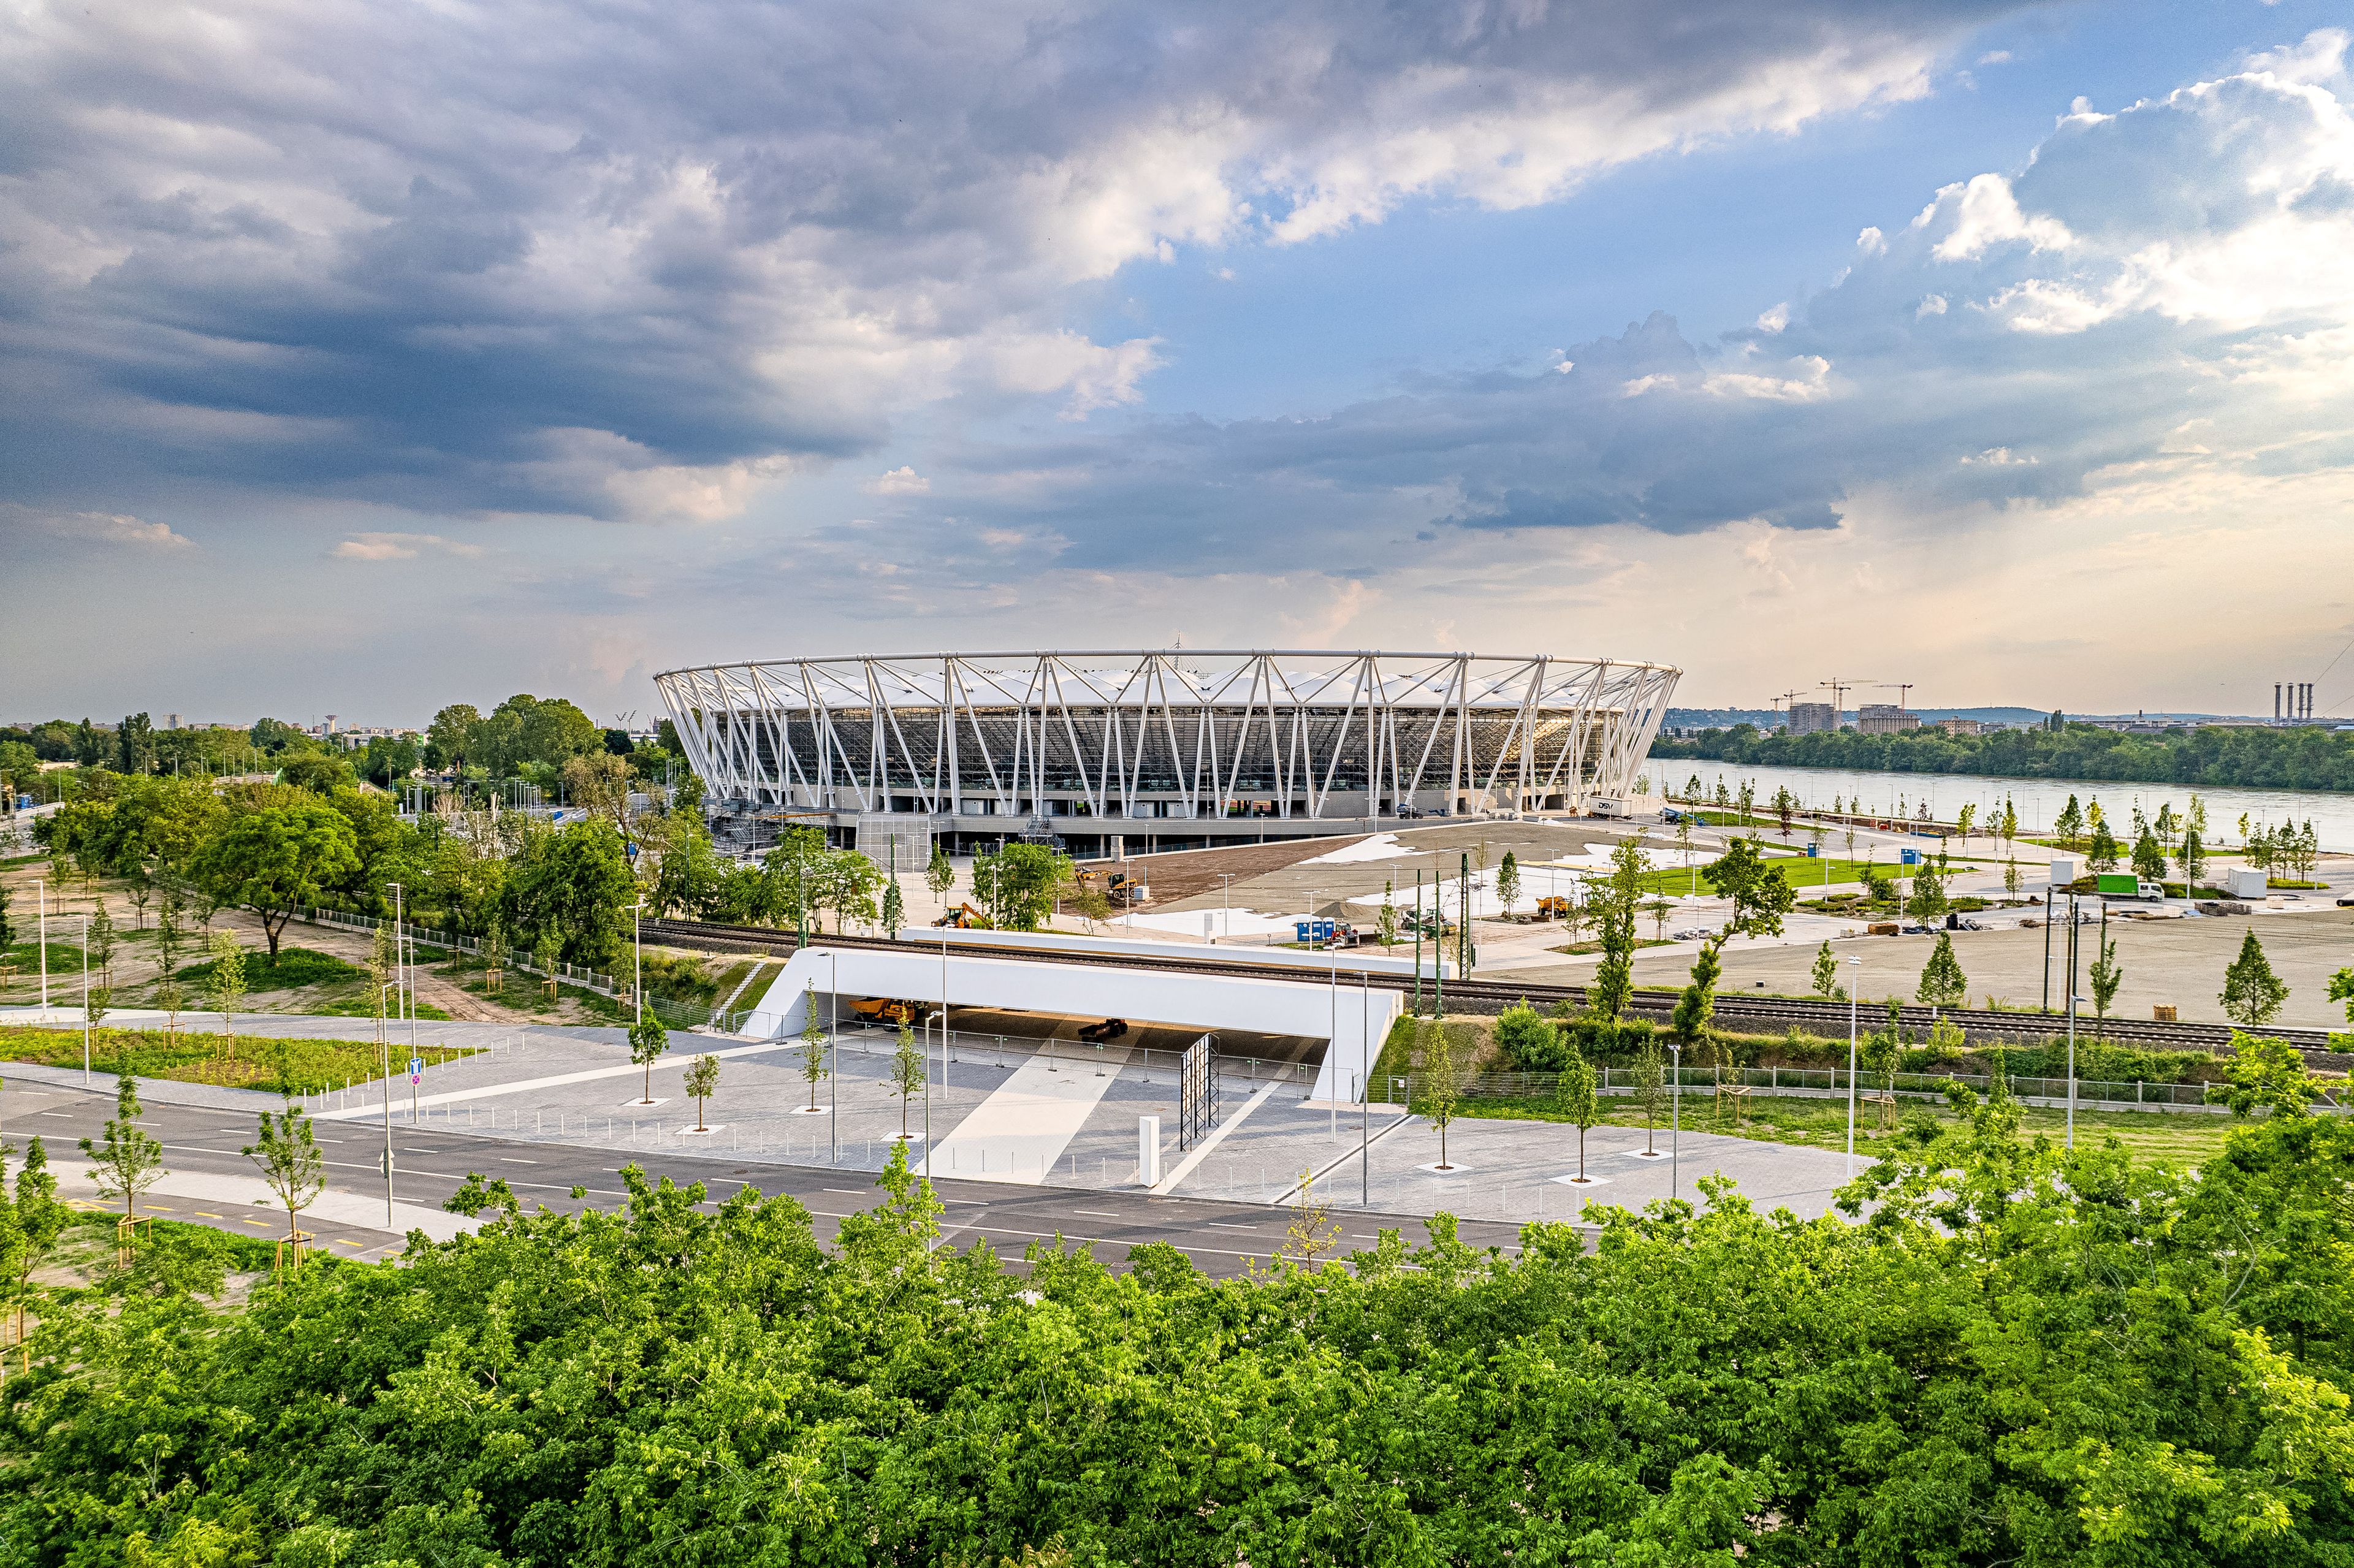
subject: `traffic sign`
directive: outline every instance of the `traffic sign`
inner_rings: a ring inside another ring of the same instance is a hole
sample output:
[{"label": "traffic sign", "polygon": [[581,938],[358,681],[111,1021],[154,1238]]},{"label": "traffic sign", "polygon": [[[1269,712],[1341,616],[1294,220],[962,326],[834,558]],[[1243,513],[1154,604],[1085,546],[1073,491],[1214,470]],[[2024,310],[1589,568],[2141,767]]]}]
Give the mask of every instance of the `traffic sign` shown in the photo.
[{"label": "traffic sign", "polygon": [[408,1066],[412,1086],[419,1082],[424,1064],[421,1057],[413,1057],[409,1060]]}]

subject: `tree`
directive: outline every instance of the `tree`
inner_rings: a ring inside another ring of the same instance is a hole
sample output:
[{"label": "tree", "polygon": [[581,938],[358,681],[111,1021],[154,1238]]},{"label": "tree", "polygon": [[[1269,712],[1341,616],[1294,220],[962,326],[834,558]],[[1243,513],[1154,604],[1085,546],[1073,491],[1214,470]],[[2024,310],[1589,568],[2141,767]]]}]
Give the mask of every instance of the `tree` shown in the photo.
[{"label": "tree", "polygon": [[223,1033],[233,1050],[234,1039],[233,1014],[246,992],[245,954],[235,932],[224,930],[214,932],[208,944],[210,969],[206,987],[213,1010],[222,1016]]},{"label": "tree", "polygon": [[277,1117],[265,1110],[260,1113],[257,1143],[244,1147],[242,1152],[260,1168],[264,1180],[289,1214],[288,1240],[296,1266],[301,1263],[302,1235],[299,1226],[299,1213],[315,1200],[325,1187],[323,1154],[316,1144],[310,1118],[289,1098]]},{"label": "tree", "polygon": [[427,765],[446,768],[453,774],[461,773],[472,746],[473,734],[482,716],[470,703],[446,705],[435,715],[427,731],[428,755]]},{"label": "tree", "polygon": [[2084,827],[2084,815],[2076,797],[2072,791],[2061,811],[2054,820],[2053,828],[2056,836],[2070,847],[2073,847]]},{"label": "tree", "polygon": [[[1342,1228],[1316,1192],[1313,1169],[1303,1169],[1300,1174],[1298,1208],[1277,1255],[1293,1260],[1301,1266],[1313,1267],[1319,1255],[1337,1245]],[[1045,1568],[1044,1557],[1040,1557],[1040,1568]]]},{"label": "tree", "polygon": [[1439,1129],[1441,1144],[1438,1170],[1453,1170],[1447,1155],[1447,1132],[1462,1091],[1461,1068],[1455,1040],[1442,1019],[1425,1020],[1418,1032],[1423,1070],[1423,1099],[1425,1110]]},{"label": "tree", "polygon": [[1400,918],[1394,897],[1394,877],[1385,879],[1383,900],[1376,915],[1377,939],[1382,947],[1388,948],[1397,945],[1400,924]]},{"label": "tree", "polygon": [[92,1029],[96,1029],[111,1011],[112,987],[101,985],[90,988],[87,993],[84,1008],[87,1022]]},{"label": "tree", "polygon": [[800,1037],[801,1044],[801,1074],[808,1085],[810,1097],[808,1109],[813,1114],[817,1109],[817,1087],[829,1073],[826,1058],[827,1033],[819,1022],[815,1003],[813,980],[806,985],[804,1001],[805,1024]]},{"label": "tree", "polygon": [[124,716],[117,728],[115,770],[126,776],[147,773],[153,769],[157,757],[150,715],[144,712]]},{"label": "tree", "polygon": [[976,857],[970,880],[973,892],[1000,930],[1038,931],[1052,914],[1057,894],[1072,878],[1069,859],[1044,845],[1012,843],[994,854]]},{"label": "tree", "polygon": [[1646,1033],[1639,1043],[1632,1070],[1636,1097],[1645,1112],[1647,1122],[1647,1153],[1656,1153],[1654,1143],[1658,1118],[1669,1097],[1665,1075],[1665,1055],[1654,1033]]},{"label": "tree", "polygon": [[902,1101],[902,1143],[909,1137],[908,1108],[912,1097],[923,1090],[928,1080],[926,1055],[919,1048],[912,1027],[901,1024],[888,1082]]},{"label": "tree", "polygon": [[1735,934],[1757,937],[1781,934],[1784,917],[1796,906],[1796,893],[1790,883],[1764,857],[1760,843],[1753,835],[1730,843],[1723,854],[1706,868],[1705,874],[1720,895],[1731,901],[1732,909],[1719,939],[1728,939]]},{"label": "tree", "polygon": [[642,1065],[644,1075],[641,1105],[654,1104],[651,1092],[651,1067],[668,1049],[667,1032],[658,1017],[650,1013],[629,1029],[628,1035],[631,1064]]},{"label": "tree", "polygon": [[2007,894],[2015,896],[2020,891],[2021,880],[2018,863],[2014,854],[2007,859],[2004,874],[2004,886]]},{"label": "tree", "polygon": [[1636,948],[1636,926],[1643,878],[1649,869],[1649,858],[1633,838],[1624,839],[1610,852],[1613,869],[1589,904],[1604,954],[1587,993],[1596,1015],[1615,1020],[1623,1011],[1632,993],[1632,961]]},{"label": "tree", "polygon": [[1713,991],[1722,972],[1720,955],[1721,936],[1703,941],[1691,970],[1691,980],[1679,997],[1672,1014],[1672,1025],[1680,1039],[1689,1043],[1705,1038],[1712,1020]]},{"label": "tree", "polygon": [[633,839],[629,804],[631,780],[627,761],[609,750],[584,751],[564,759],[559,775],[568,803],[611,823],[626,843]]},{"label": "tree", "polygon": [[1771,805],[1779,824],[1780,834],[1787,840],[1792,836],[1793,821],[1797,806],[1797,797],[1786,786],[1778,786],[1771,800]]},{"label": "tree", "polygon": [[936,840],[932,845],[930,856],[925,875],[926,885],[936,900],[944,902],[947,895],[955,886],[956,875],[946,849]]},{"label": "tree", "polygon": [[1498,1050],[1511,1065],[1522,1071],[1558,1071],[1566,1057],[1563,1031],[1522,999],[1499,1014],[1490,1035]]},{"label": "tree", "polygon": [[1915,872],[1911,897],[1906,901],[1906,911],[1925,924],[1941,918],[1949,907],[1949,900],[1945,888],[1945,877],[1939,867],[1925,860]]},{"label": "tree", "polygon": [[2000,825],[2000,834],[2007,845],[2015,843],[2018,831],[2018,819],[2015,804],[2009,797],[2006,796]]},{"label": "tree", "polygon": [[2198,880],[2204,874],[2207,854],[2199,829],[2186,828],[2176,860],[2184,880],[2184,895],[2188,897],[2196,895]]},{"label": "tree", "polygon": [[2088,862],[2095,872],[2113,871],[2120,861],[2120,844],[2105,820],[2094,826],[2088,851]]},{"label": "tree", "polygon": [[11,919],[10,912],[11,890],[5,883],[0,883],[0,953],[4,953],[16,945],[16,934]]},{"label": "tree", "polygon": [[1585,1133],[1601,1119],[1596,1068],[1579,1054],[1573,1054],[1567,1068],[1560,1075],[1556,1087],[1556,1107],[1578,1129],[1579,1169],[1576,1180],[1582,1183],[1587,1181],[1585,1167]]},{"label": "tree", "polygon": [[1511,917],[1522,891],[1521,875],[1515,853],[1508,848],[1503,856],[1498,871],[1496,891],[1501,909],[1507,918]]},{"label": "tree", "polygon": [[260,808],[236,817],[197,853],[193,872],[224,903],[249,906],[260,918],[273,964],[284,927],[298,908],[311,904],[360,868],[355,838],[348,820],[324,801],[302,801]]},{"label": "tree", "polygon": [[1842,991],[1839,984],[1839,962],[1827,938],[1820,944],[1810,970],[1811,986],[1815,993],[1828,1001],[1841,1000]]},{"label": "tree", "polygon": [[1937,1007],[1954,1007],[1961,1005],[1967,998],[1967,982],[1953,948],[1950,933],[1940,931],[1932,952],[1922,972],[1916,991],[1916,1001]]},{"label": "tree", "polygon": [[[880,914],[882,926],[888,934],[896,938],[905,922],[905,904],[896,875],[890,875],[885,880]],[[1096,896],[1096,903],[1104,904],[1103,895],[1098,892]]]},{"label": "tree", "polygon": [[697,1124],[695,1130],[700,1133],[707,1130],[705,1124],[705,1107],[707,1100],[716,1091],[720,1078],[721,1064],[716,1054],[705,1054],[695,1058],[684,1075],[684,1089],[695,1099],[697,1109]]},{"label": "tree", "polygon": [[1966,840],[1970,836],[1978,808],[1977,803],[1973,802],[1963,805],[1956,820],[1957,835]]},{"label": "tree", "polygon": [[1888,1003],[1888,1019],[1884,1028],[1869,1032],[1859,1044],[1860,1065],[1881,1082],[1879,1126],[1886,1128],[1893,1110],[1894,1083],[1903,1044],[1901,1012],[1896,1002]]},{"label": "tree", "polygon": [[122,1201],[125,1217],[132,1216],[136,1200],[165,1173],[161,1144],[137,1126],[141,1108],[134,1078],[126,1072],[118,1077],[116,1117],[104,1124],[101,1139],[81,1139],[79,1146],[93,1161],[92,1178],[102,1198]]},{"label": "tree", "polygon": [[638,885],[620,835],[609,821],[591,820],[553,830],[536,824],[525,831],[508,866],[499,915],[512,929],[558,933],[566,960],[591,966],[614,962],[626,944],[629,909],[638,899]]},{"label": "tree", "polygon": [[1663,896],[1656,895],[1646,903],[1645,907],[1652,915],[1655,924],[1655,937],[1662,942],[1665,938],[1665,926],[1675,906],[1672,901]]},{"label": "tree", "polygon": [[280,770],[280,778],[284,784],[322,796],[332,796],[336,789],[351,788],[356,777],[351,766],[341,757],[321,752],[304,751],[287,755]]},{"label": "tree", "polygon": [[2121,984],[2123,972],[2116,961],[2115,938],[2102,938],[2095,961],[2089,968],[2089,979],[2097,1024],[2105,1025],[2105,1016],[2113,1003]]},{"label": "tree", "polygon": [[2223,989],[2218,999],[2228,1017],[2243,1029],[2254,1030],[2271,1022],[2285,1004],[2290,990],[2274,973],[2253,928],[2246,932],[2239,954],[2227,968]]},{"label": "tree", "polygon": [[57,1180],[49,1171],[43,1139],[36,1137],[29,1139],[23,1166],[16,1181],[12,1208],[17,1233],[16,1290],[16,1340],[22,1344],[32,1273],[40,1266],[72,1219],[72,1210],[56,1199]]},{"label": "tree", "polygon": [[2328,983],[2327,995],[2330,1000],[2346,1002],[2349,1024],[2354,1022],[2354,968],[2340,967],[2332,976]]},{"label": "tree", "polygon": [[117,931],[114,923],[101,903],[88,922],[86,943],[89,957],[97,969],[102,982],[111,981],[111,960],[117,947]]},{"label": "tree", "polygon": [[2225,1066],[2226,1086],[2210,1090],[2211,1097],[2222,1099],[2236,1116],[2244,1118],[2262,1108],[2277,1117],[2298,1118],[2307,1114],[2311,1104],[2323,1091],[2310,1079],[2303,1055],[2285,1040],[2235,1032],[2233,1038],[2234,1059]]}]

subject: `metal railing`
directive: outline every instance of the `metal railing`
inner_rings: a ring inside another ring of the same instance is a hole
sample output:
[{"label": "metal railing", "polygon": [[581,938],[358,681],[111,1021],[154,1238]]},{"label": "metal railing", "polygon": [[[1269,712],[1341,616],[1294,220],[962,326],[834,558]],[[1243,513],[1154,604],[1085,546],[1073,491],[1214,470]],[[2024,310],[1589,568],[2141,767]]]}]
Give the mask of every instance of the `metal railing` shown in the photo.
[{"label": "metal railing", "polygon": [[[1721,1078],[1708,1067],[1662,1068],[1662,1083],[1712,1094],[1721,1084],[1764,1095],[1800,1097],[1845,1097],[1851,1075],[1846,1068],[1768,1067],[1728,1069]],[[2077,1103],[2153,1110],[2211,1108],[2209,1082],[2113,1081],[2079,1078],[2074,1081]],[[1884,1074],[1859,1070],[1853,1076],[1856,1093],[1868,1097],[1892,1091],[1900,1100],[1941,1101],[1946,1084],[1959,1084],[1985,1095],[1993,1083],[1990,1075],[1897,1073],[1892,1085]],[[1495,1071],[1467,1075],[1458,1094],[1464,1099],[1552,1100],[1556,1095],[1561,1074],[1550,1072]],[[1406,1105],[1421,1099],[1428,1075],[1416,1071],[1406,1075],[1380,1075],[1373,1087],[1375,1103]],[[2010,1093],[2023,1100],[2064,1102],[2069,1096],[2069,1079],[2007,1075]],[[1627,1096],[1638,1092],[1637,1075],[1628,1068],[1601,1068],[1597,1088],[1606,1095]],[[2346,1111],[2351,1103],[2337,1091],[2326,1091],[2316,1110]]]}]

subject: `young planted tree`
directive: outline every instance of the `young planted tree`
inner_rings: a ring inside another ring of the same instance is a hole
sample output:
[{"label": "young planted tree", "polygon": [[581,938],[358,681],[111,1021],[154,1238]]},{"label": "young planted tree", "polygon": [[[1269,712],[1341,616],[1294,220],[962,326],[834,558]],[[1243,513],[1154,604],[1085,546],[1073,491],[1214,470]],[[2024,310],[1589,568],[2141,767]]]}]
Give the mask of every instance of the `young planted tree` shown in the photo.
[{"label": "young planted tree", "polygon": [[234,1053],[233,1014],[246,993],[245,955],[235,931],[224,930],[213,932],[208,947],[211,966],[206,987],[211,1009],[221,1015],[225,1054]]},{"label": "young planted tree", "polygon": [[1498,870],[1496,891],[1500,905],[1506,918],[1511,918],[1522,893],[1522,879],[1515,853],[1507,849]]},{"label": "young planted tree", "polygon": [[84,1007],[87,1022],[93,1030],[97,1029],[111,1011],[112,987],[101,985],[90,988],[87,993]]},{"label": "young planted tree", "polygon": [[2299,1117],[2308,1114],[2312,1101],[2320,1097],[2323,1091],[2309,1076],[2303,1054],[2283,1039],[2238,1034],[2234,1038],[2235,1059],[2225,1066],[2226,1086],[2209,1089],[2211,1098],[2221,1098],[2238,1116],[2246,1118],[2261,1107],[2275,1117]]},{"label": "young planted tree", "polygon": [[1578,1174],[1575,1180],[1581,1184],[1588,1181],[1585,1167],[1585,1135],[1601,1118],[1596,1068],[1580,1054],[1574,1054],[1566,1069],[1560,1074],[1556,1087],[1556,1107],[1578,1129]]},{"label": "young planted tree", "polygon": [[1294,1216],[1278,1253],[1278,1258],[1289,1260],[1303,1267],[1313,1268],[1319,1255],[1336,1247],[1343,1230],[1315,1187],[1312,1170],[1301,1170],[1298,1202]]},{"label": "young planted tree", "polygon": [[[32,1273],[41,1266],[71,1220],[73,1211],[56,1198],[57,1180],[47,1169],[47,1155],[42,1139],[36,1136],[29,1140],[24,1165],[16,1181],[12,1205],[18,1244],[15,1251],[16,1341],[21,1348],[27,1337],[27,1319]],[[29,1351],[20,1350],[26,1369],[29,1371]]]},{"label": "young planted tree", "polygon": [[1941,932],[1921,975],[1916,991],[1916,1001],[1937,1007],[1960,1006],[1967,999],[1967,982],[1953,949],[1950,933]]},{"label": "young planted tree", "polygon": [[260,1114],[257,1143],[244,1147],[242,1152],[260,1168],[263,1178],[289,1215],[288,1243],[295,1267],[301,1266],[302,1234],[299,1226],[299,1213],[317,1198],[325,1186],[323,1155],[316,1144],[310,1118],[290,1098],[277,1117],[265,1110]]},{"label": "young planted tree", "polygon": [[1655,1153],[1654,1143],[1657,1119],[1669,1098],[1666,1073],[1665,1054],[1655,1033],[1646,1033],[1640,1043],[1632,1067],[1633,1085],[1637,1099],[1643,1108],[1647,1122],[1647,1154]]},{"label": "young planted tree", "polygon": [[546,994],[551,998],[557,995],[557,971],[562,951],[561,940],[552,927],[543,927],[534,946],[534,964],[543,980]]},{"label": "young planted tree", "polygon": [[1632,963],[1637,946],[1636,927],[1643,878],[1649,869],[1649,857],[1632,838],[1621,841],[1611,852],[1613,869],[1590,902],[1604,955],[1587,993],[1596,1015],[1616,1020],[1632,994]]},{"label": "young planted tree", "polygon": [[905,904],[899,882],[896,874],[885,878],[881,902],[880,917],[883,928],[896,938],[905,923]]},{"label": "young planted tree", "polygon": [[706,1131],[705,1112],[705,1103],[716,1091],[720,1079],[721,1065],[716,1054],[705,1054],[696,1057],[684,1075],[684,1086],[686,1093],[695,1099],[697,1110],[697,1123],[695,1130],[699,1133]]},{"label": "young planted tree", "polygon": [[2146,829],[2137,840],[2131,857],[2131,864],[2138,877],[2152,882],[2162,882],[2165,876],[2167,855],[2155,832]]},{"label": "young planted tree", "polygon": [[1672,1016],[1672,1025],[1679,1038],[1687,1043],[1697,1043],[1706,1037],[1712,1021],[1713,990],[1722,973],[1719,937],[1703,942],[1692,966],[1690,981],[1677,999]]},{"label": "young planted tree", "polygon": [[2184,893],[2186,897],[2195,895],[2199,880],[2204,874],[2208,855],[2199,830],[2193,826],[2185,829],[2176,861],[2184,879]]},{"label": "young planted tree", "polygon": [[2290,990],[2274,973],[2253,928],[2246,932],[2239,954],[2228,967],[2219,1001],[2230,1020],[2243,1029],[2253,1030],[2269,1023],[2285,1004]]},{"label": "young planted tree", "polygon": [[926,885],[937,900],[945,901],[946,896],[955,885],[955,872],[945,848],[935,840],[925,875]]},{"label": "young planted tree", "polygon": [[87,947],[90,959],[97,969],[102,983],[111,984],[111,960],[118,944],[117,931],[114,923],[101,904],[90,917],[88,926]]},{"label": "young planted tree", "polygon": [[2053,822],[2054,834],[2068,847],[2073,847],[2084,830],[2084,813],[2073,791]]},{"label": "young planted tree", "polygon": [[1399,915],[1394,899],[1394,877],[1385,879],[1383,900],[1376,916],[1377,937],[1380,943],[1385,948],[1398,944]]},{"label": "young planted tree", "polygon": [[2123,972],[2116,961],[2116,945],[2114,938],[2101,938],[2096,959],[2088,970],[2091,992],[2095,1011],[2096,1026],[2105,1033],[2105,1016],[2113,1004],[2121,984]]},{"label": "young planted tree", "polygon": [[902,1100],[902,1127],[900,1139],[903,1143],[909,1136],[908,1111],[911,1099],[923,1089],[927,1081],[927,1062],[911,1028],[903,1024],[899,1033],[889,1080],[890,1086]]},{"label": "young planted tree", "polygon": [[2004,886],[2007,894],[2014,896],[2020,892],[2021,878],[2015,854],[2007,859],[2004,875]]},{"label": "young planted tree", "polygon": [[1861,1066],[1881,1083],[1878,1103],[1880,1128],[1886,1128],[1893,1114],[1894,1080],[1902,1049],[1901,1015],[1896,1002],[1889,1003],[1889,1019],[1884,1028],[1869,1032],[1860,1043],[1859,1054]]},{"label": "young planted tree", "polygon": [[2332,976],[2328,982],[2327,994],[2330,1000],[2346,1002],[2349,1024],[2354,1024],[2354,968],[2340,967]]},{"label": "young planted tree", "polygon": [[1842,989],[1839,984],[1839,963],[1827,938],[1820,945],[1810,969],[1810,983],[1815,993],[1828,1001],[1842,1000]]},{"label": "young planted tree", "polygon": [[1916,871],[1913,883],[1913,892],[1905,906],[1906,912],[1926,924],[1943,918],[1950,905],[1945,885],[1945,876],[1938,865],[1925,860]]},{"label": "young planted tree", "polygon": [[105,1122],[100,1140],[80,1139],[80,1149],[93,1160],[92,1178],[102,1198],[122,1202],[124,1217],[132,1217],[137,1199],[165,1173],[161,1144],[138,1127],[141,1107],[133,1077],[126,1072],[118,1077],[116,1117]]},{"label": "young planted tree", "polygon": [[805,989],[805,1026],[801,1034],[801,1072],[808,1085],[810,1099],[807,1109],[813,1114],[817,1111],[817,1088],[829,1073],[826,1058],[827,1033],[819,1021],[814,1001],[813,980]]},{"label": "young planted tree", "polygon": [[2096,872],[2115,871],[2121,857],[2121,845],[2105,820],[2093,826],[2087,855],[2090,865]]},{"label": "young planted tree", "polygon": [[158,980],[172,980],[186,946],[186,935],[180,921],[180,911],[175,901],[167,900],[158,908],[155,945]]},{"label": "young planted tree", "polygon": [[651,1013],[631,1027],[628,1033],[631,1064],[642,1065],[644,1075],[641,1105],[654,1104],[651,1092],[651,1067],[668,1049],[667,1032],[658,1017]]},{"label": "young planted tree", "polygon": [[1665,927],[1676,906],[1668,898],[1656,895],[1644,906],[1652,916],[1655,923],[1655,938],[1665,941]]},{"label": "young planted tree", "polygon": [[1423,1022],[1418,1042],[1422,1061],[1424,1109],[1440,1131],[1441,1148],[1437,1170],[1453,1171],[1448,1156],[1447,1133],[1462,1091],[1462,1069],[1456,1041],[1442,1020],[1432,1019]]},{"label": "young planted tree", "polygon": [[1958,836],[1966,840],[1970,836],[1978,810],[1977,802],[1964,804],[1957,816],[1956,826]]},{"label": "young planted tree", "polygon": [[1781,836],[1787,840],[1792,836],[1793,821],[1798,804],[1797,796],[1786,786],[1778,786],[1771,801],[1772,809],[1777,820]]}]

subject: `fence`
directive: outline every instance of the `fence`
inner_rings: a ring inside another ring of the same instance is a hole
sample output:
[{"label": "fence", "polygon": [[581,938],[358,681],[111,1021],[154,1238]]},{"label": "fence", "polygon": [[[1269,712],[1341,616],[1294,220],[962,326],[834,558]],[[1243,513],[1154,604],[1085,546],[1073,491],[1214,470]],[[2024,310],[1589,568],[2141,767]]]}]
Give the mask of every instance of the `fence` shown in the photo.
[{"label": "fence", "polygon": [[[2209,1083],[2116,1082],[2078,1078],[2075,1083],[2076,1102],[2155,1110],[2207,1108]],[[1727,1070],[1721,1082],[1758,1093],[1804,1097],[1845,1097],[1850,1077],[1847,1069],[1773,1066]],[[1928,1101],[1942,1099],[1946,1084],[1960,1084],[1985,1095],[1993,1082],[1988,1075],[1898,1073],[1892,1086],[1882,1074],[1857,1072],[1853,1082],[1858,1094],[1875,1095],[1890,1089],[1899,1097]],[[1460,1098],[1550,1100],[1556,1095],[1559,1073],[1503,1071],[1468,1075],[1459,1091]],[[1408,1105],[1420,1097],[1427,1083],[1424,1073],[1384,1076],[1373,1086],[1376,1103]],[[2063,1102],[2069,1097],[2069,1079],[2010,1075],[2006,1080],[2012,1094],[2023,1099]],[[1662,1068],[1662,1081],[1668,1086],[1713,1093],[1721,1081],[1708,1067],[1680,1068]],[[1630,1068],[1598,1068],[1599,1090],[1606,1095],[1636,1094],[1637,1075]],[[2325,1111],[2344,1111],[2349,1105],[2333,1090],[2315,1108]]]}]

